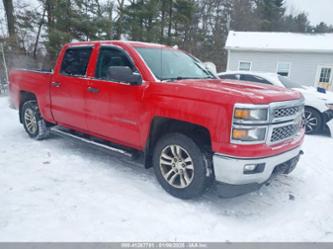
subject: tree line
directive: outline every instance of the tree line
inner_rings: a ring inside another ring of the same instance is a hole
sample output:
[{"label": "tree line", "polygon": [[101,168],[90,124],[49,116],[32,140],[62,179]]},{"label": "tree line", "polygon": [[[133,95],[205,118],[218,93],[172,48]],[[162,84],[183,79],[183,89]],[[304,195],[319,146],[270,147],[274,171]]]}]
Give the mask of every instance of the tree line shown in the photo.
[{"label": "tree line", "polygon": [[242,31],[269,31],[315,33],[333,32],[333,27],[323,23],[314,26],[310,24],[306,13],[300,13],[296,15],[287,14],[285,0],[279,0],[38,0],[37,5],[32,5],[21,0],[3,0],[4,17],[0,17],[6,24],[6,31],[0,32],[0,41],[5,44],[8,58],[12,54],[18,53],[50,66],[54,61],[59,50],[63,44],[72,41],[125,39],[160,43],[177,46],[192,53],[203,61],[212,61],[217,65],[219,70],[224,69],[226,64],[226,53],[224,46],[229,30]]}]

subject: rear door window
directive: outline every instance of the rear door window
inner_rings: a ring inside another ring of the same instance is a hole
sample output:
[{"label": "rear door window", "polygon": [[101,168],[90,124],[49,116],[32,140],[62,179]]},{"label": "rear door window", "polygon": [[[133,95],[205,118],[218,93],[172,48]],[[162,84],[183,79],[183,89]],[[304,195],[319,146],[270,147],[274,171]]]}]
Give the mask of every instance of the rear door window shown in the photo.
[{"label": "rear door window", "polygon": [[92,51],[92,47],[79,47],[75,48],[70,48],[66,50],[63,60],[61,68],[61,74],[65,75],[74,76],[85,76],[90,57]]}]

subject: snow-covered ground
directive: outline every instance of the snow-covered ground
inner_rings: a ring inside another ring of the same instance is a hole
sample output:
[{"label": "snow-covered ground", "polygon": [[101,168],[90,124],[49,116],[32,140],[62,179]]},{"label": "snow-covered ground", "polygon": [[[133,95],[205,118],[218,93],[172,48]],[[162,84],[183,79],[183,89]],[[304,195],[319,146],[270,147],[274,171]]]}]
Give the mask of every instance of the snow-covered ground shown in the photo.
[{"label": "snow-covered ground", "polygon": [[185,201],[176,199],[164,192],[155,179],[152,170],[145,170],[142,166],[102,153],[84,145],[79,145],[62,138],[55,137],[44,141],[35,141],[28,138],[18,121],[17,112],[7,108],[7,99],[0,96],[0,241],[189,241],[333,241],[333,149],[333,138],[314,136],[307,137],[304,147],[305,154],[297,168],[290,176],[281,176],[259,191],[232,199],[220,199],[216,193],[208,193],[199,200]]}]

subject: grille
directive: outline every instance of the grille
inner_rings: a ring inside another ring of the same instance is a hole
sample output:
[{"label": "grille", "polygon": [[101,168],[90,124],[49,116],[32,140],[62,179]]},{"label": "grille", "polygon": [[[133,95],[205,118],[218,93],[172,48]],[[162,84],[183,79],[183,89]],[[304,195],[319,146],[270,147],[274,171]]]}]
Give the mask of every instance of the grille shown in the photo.
[{"label": "grille", "polygon": [[274,143],[287,139],[296,135],[299,129],[299,126],[294,124],[289,125],[276,128],[274,128],[271,137],[271,142]]},{"label": "grille", "polygon": [[292,116],[296,115],[300,110],[301,112],[301,106],[294,106],[296,107],[279,108],[274,110],[273,114],[274,116],[274,118],[280,118]]}]

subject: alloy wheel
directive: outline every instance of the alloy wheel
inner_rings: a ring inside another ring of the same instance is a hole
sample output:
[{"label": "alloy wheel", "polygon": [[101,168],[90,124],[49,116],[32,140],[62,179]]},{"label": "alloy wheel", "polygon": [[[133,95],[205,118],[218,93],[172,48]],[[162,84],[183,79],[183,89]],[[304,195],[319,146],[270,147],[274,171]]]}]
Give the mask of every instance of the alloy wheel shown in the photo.
[{"label": "alloy wheel", "polygon": [[305,111],[305,123],[306,133],[311,133],[315,131],[316,130],[319,123],[318,118],[314,116],[312,112],[309,111]]},{"label": "alloy wheel", "polygon": [[193,161],[191,157],[187,151],[182,147],[178,145],[167,145],[162,151],[160,157],[160,166],[161,172],[165,180],[172,186],[176,188],[183,189],[189,186],[193,180],[194,174],[194,168]]},{"label": "alloy wheel", "polygon": [[37,120],[35,116],[35,112],[31,109],[29,108],[25,110],[24,117],[24,121],[27,129],[30,134],[34,134],[36,133],[38,129],[38,125]]}]

